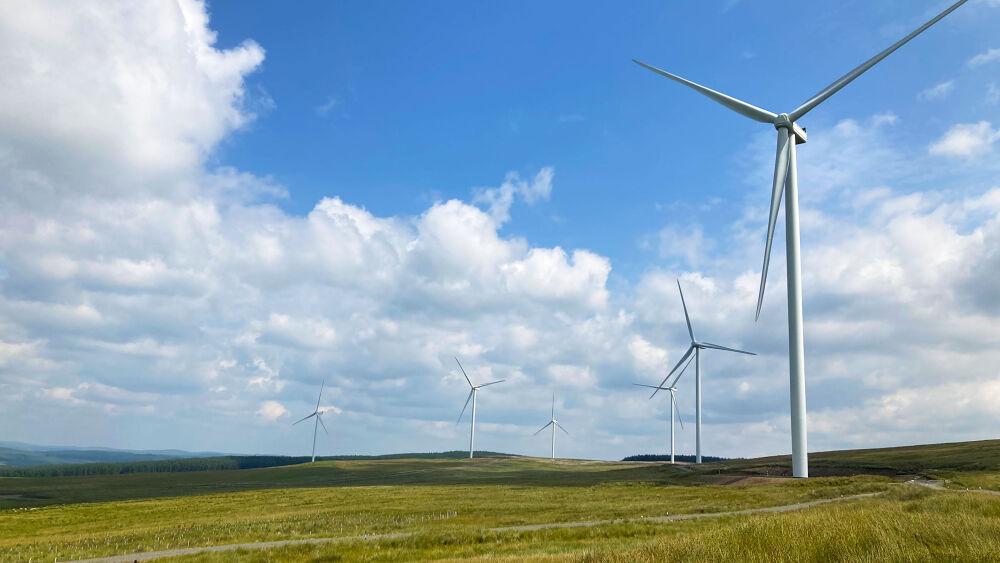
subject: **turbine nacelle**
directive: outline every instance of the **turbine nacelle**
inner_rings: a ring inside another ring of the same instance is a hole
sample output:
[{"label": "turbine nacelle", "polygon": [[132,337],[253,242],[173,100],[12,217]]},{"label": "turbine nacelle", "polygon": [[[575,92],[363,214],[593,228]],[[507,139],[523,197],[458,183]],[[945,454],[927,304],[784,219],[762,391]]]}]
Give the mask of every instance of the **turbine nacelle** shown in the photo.
[{"label": "turbine nacelle", "polygon": [[796,144],[803,144],[807,142],[807,136],[805,128],[800,127],[797,123],[793,122],[789,114],[785,113],[781,113],[776,116],[773,122],[775,129],[785,129],[795,136],[796,140]]}]

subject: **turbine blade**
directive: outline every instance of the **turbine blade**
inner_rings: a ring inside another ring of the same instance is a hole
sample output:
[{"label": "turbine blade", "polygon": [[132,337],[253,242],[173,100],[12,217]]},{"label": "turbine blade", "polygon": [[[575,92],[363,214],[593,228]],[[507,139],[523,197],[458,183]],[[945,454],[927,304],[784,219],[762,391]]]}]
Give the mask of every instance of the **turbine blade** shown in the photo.
[{"label": "turbine blade", "polygon": [[774,232],[788,172],[788,166],[790,158],[790,136],[787,128],[778,128],[778,135],[773,186],[770,205],[770,210],[766,241],[755,321],[759,319],[769,266],[769,261],[773,240]]},{"label": "turbine blade", "polygon": [[317,419],[322,427],[323,427],[326,434],[329,435],[329,432],[323,420],[321,415],[317,415]]},{"label": "turbine blade", "polygon": [[650,400],[659,391],[670,377],[677,369],[692,353],[695,346],[691,345],[682,357],[672,369],[666,376],[653,393],[650,397]]},{"label": "turbine blade", "polygon": [[555,423],[558,428],[568,435],[569,435],[568,431],[564,428],[557,422]]},{"label": "turbine blade", "polygon": [[484,387],[503,382],[506,380],[504,379],[500,380],[499,380],[488,383],[478,386],[480,388]]},{"label": "turbine blade", "polygon": [[553,391],[552,399],[551,418],[554,419],[554,409],[555,395]]},{"label": "turbine blade", "polygon": [[538,434],[553,424],[551,421],[545,425],[538,430],[532,435],[536,435]]},{"label": "turbine blade", "polygon": [[319,413],[315,412],[293,423],[293,426],[298,424],[309,419],[318,414]]},{"label": "turbine blade", "polygon": [[676,280],[682,302],[682,305],[684,312],[688,330],[692,342],[696,341],[695,340],[691,323],[683,294],[679,280]]},{"label": "turbine blade", "polygon": [[679,407],[676,401],[673,393],[671,393],[671,401],[673,402],[674,408],[676,412],[677,418],[683,431],[684,427]]},{"label": "turbine blade", "polygon": [[747,351],[737,349],[709,343],[703,343],[705,342],[699,344],[706,348],[714,349],[733,352],[749,355],[753,355],[756,356],[757,354]]},{"label": "turbine blade", "polygon": [[460,422],[469,403],[470,402],[473,395],[473,391],[470,390],[470,392],[465,403],[461,412],[460,415],[456,421],[456,425]]},{"label": "turbine blade", "polygon": [[874,66],[902,46],[951,13],[968,0],[960,0],[903,38],[838,79],[801,105],[789,115],[790,120],[794,122]]},{"label": "turbine blade", "polygon": [[675,388],[677,383],[686,371],[695,358],[692,356],[687,362],[677,375],[671,385],[667,389]]},{"label": "turbine blade", "polygon": [[657,386],[653,385],[641,384],[637,383],[633,383],[634,386],[644,387],[649,388],[662,390],[666,390],[667,388]]},{"label": "turbine blade", "polygon": [[318,413],[322,395],[325,385],[325,379],[324,379],[321,385],[321,389],[318,398],[316,407],[315,411],[316,410]]},{"label": "turbine blade", "polygon": [[459,361],[457,357],[455,357],[455,360],[470,386],[470,387],[474,387],[470,379],[466,373],[463,366],[462,365]]},{"label": "turbine blade", "polygon": [[668,72],[635,59],[632,59],[635,63],[651,71],[689,87],[730,109],[754,120],[765,123],[773,123],[777,115],[773,113],[738,99],[698,84]]}]

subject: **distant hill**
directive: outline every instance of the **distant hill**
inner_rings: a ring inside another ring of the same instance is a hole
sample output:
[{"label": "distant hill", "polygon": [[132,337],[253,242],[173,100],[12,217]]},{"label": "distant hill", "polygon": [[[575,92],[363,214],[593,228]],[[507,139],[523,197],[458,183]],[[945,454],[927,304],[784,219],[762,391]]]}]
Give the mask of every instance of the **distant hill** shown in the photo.
[{"label": "distant hill", "polygon": [[106,448],[93,448],[54,446],[46,446],[16,442],[0,442],[0,467],[29,467],[62,464],[109,463],[148,461],[219,456],[224,454],[210,452],[191,452],[180,450],[122,450]]},{"label": "distant hill", "polygon": [[[670,462],[670,454],[638,454],[623,458],[622,461],[660,462]],[[678,454],[674,456],[676,461],[686,463],[694,463],[696,460],[696,455]],[[712,456],[702,456],[702,461],[708,463],[714,462],[733,461],[733,458],[727,458]]]},{"label": "distant hill", "polygon": [[[931,444],[892,447],[818,452],[809,452],[809,476],[837,476],[863,474],[882,475],[896,475],[932,473],[946,471],[1000,471],[1000,440],[983,440],[966,442]],[[790,475],[790,457],[786,455],[744,460],[734,460],[716,467],[716,471],[724,471],[766,475]]]},{"label": "distant hill", "polygon": [[[394,459],[461,459],[469,456],[468,450],[453,450],[444,452],[405,453],[374,455],[353,455],[327,456],[317,457],[317,460],[371,460]],[[516,454],[511,454],[498,452],[475,450],[475,457],[523,457]]]},{"label": "distant hill", "polygon": [[[204,471],[218,471],[277,467],[307,463],[312,459],[308,456],[268,456],[264,455],[238,456],[225,456],[143,459],[138,459],[115,462],[90,461],[83,463],[53,463],[30,466],[18,466],[0,467],[0,477],[59,477],[93,475],[108,475],[142,473],[170,473]],[[318,456],[316,461],[350,461],[416,459],[461,459],[468,456],[468,451],[440,452],[373,455]],[[518,457],[508,454],[477,450],[476,457]],[[33,452],[40,455],[51,452]]]}]

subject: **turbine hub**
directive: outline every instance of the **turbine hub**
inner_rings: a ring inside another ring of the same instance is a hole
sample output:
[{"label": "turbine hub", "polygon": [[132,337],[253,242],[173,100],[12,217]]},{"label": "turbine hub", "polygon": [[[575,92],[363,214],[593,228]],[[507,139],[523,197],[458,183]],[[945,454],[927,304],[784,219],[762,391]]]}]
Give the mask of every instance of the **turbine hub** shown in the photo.
[{"label": "turbine hub", "polygon": [[773,123],[776,129],[786,129],[789,131],[789,135],[795,138],[795,144],[803,144],[807,142],[806,130],[798,125],[798,124],[791,121],[789,114],[785,113],[777,115]]}]

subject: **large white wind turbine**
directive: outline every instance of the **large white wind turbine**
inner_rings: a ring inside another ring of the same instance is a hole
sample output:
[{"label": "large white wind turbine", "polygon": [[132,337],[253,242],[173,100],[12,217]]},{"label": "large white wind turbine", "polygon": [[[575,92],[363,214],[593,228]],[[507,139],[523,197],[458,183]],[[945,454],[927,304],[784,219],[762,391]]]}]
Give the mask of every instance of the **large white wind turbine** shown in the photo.
[{"label": "large white wind turbine", "polygon": [[466,402],[456,422],[456,426],[460,421],[470,401],[472,402],[469,455],[470,459],[474,457],[474,447],[476,416],[476,401],[478,389],[505,381],[506,380],[500,380],[478,385],[473,384],[456,356],[455,359],[470,387],[470,392]]},{"label": "large white wind turbine", "polygon": [[734,111],[756,121],[773,125],[777,130],[777,149],[769,218],[756,314],[759,319],[764,292],[775,225],[783,194],[786,200],[785,214],[790,383],[793,477],[808,477],[807,439],[803,332],[802,327],[802,302],[796,145],[807,142],[805,129],[796,124],[799,119],[899,48],[955,10],[968,0],[959,0],[911,33],[832,83],[789,113],[776,114],[639,61],[634,62],[656,73],[689,87]]},{"label": "large white wind turbine", "polygon": [[[695,366],[696,380],[695,385],[696,407],[696,463],[702,463],[701,436],[702,416],[701,407],[702,403],[701,396],[701,377],[700,356],[701,350],[708,349],[727,351],[750,355],[756,355],[755,353],[705,342],[700,342],[695,338],[679,280],[676,282],[679,290],[688,330],[691,341],[688,349],[659,385],[655,389],[650,398],[656,395],[659,390],[663,389],[666,382],[686,360],[689,365],[692,354]],[[667,389],[676,387],[677,382],[686,369],[687,365],[678,373],[671,385],[667,386]]]},{"label": "large white wind turbine", "polygon": [[321,385],[321,389],[317,401],[316,407],[312,413],[305,417],[293,423],[293,426],[305,421],[311,418],[315,418],[314,425],[314,432],[312,444],[312,454],[311,462],[315,462],[316,441],[318,426],[322,425],[326,433],[329,434],[328,430],[322,420],[322,415],[327,411],[320,410],[320,404],[323,391],[325,384],[325,379]]},{"label": "large white wind turbine", "polygon": [[[676,387],[667,387],[657,386],[635,383],[632,384],[636,386],[660,390],[669,391],[671,397],[669,427],[670,459],[671,464],[675,464],[675,434],[674,423],[675,417],[683,430],[683,424],[676,401],[675,395],[676,391]],[[692,360],[690,358],[681,373],[685,370]]]},{"label": "large white wind turbine", "polygon": [[555,431],[557,427],[568,435],[569,434],[555,418],[554,410],[555,396],[553,392],[552,401],[552,408],[549,422],[533,434],[536,435],[546,429],[551,427],[551,449],[550,457],[553,461],[555,458]]}]

